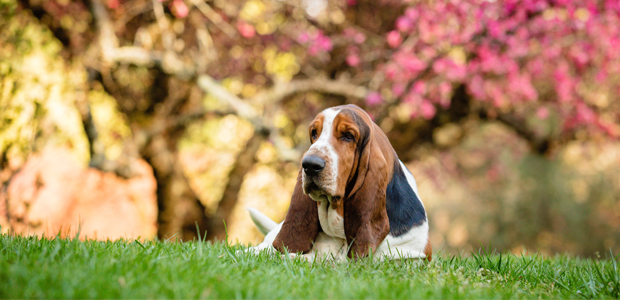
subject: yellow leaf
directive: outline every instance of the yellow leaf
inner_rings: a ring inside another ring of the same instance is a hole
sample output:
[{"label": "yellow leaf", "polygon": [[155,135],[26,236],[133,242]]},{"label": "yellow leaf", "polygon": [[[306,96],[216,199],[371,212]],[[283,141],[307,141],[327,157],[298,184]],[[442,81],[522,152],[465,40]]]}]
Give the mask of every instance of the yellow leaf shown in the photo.
[{"label": "yellow leaf", "polygon": [[263,14],[265,10],[265,5],[263,2],[255,0],[251,0],[247,2],[246,3],[240,13],[240,17],[245,20],[249,21],[253,21],[255,20]]}]

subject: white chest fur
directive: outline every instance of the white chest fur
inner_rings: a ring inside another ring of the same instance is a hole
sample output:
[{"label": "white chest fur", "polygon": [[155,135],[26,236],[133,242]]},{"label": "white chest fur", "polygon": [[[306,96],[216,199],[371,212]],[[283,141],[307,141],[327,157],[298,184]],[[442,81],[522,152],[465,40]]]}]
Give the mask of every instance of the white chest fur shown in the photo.
[{"label": "white chest fur", "polygon": [[333,209],[328,201],[321,201],[318,208],[318,212],[320,224],[323,230],[327,235],[340,238],[345,239],[344,222],[343,217],[341,216]]}]

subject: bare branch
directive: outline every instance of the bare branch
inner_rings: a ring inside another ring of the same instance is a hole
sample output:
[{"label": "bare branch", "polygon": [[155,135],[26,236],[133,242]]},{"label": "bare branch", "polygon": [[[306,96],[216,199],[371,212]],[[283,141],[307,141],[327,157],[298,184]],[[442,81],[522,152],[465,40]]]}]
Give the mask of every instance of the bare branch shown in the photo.
[{"label": "bare branch", "polygon": [[201,109],[190,113],[184,114],[165,123],[151,127],[149,131],[144,133],[144,136],[140,140],[141,145],[145,144],[153,137],[160,134],[165,131],[183,126],[185,126],[189,123],[196,120],[203,119],[209,116],[217,117],[221,117],[236,113],[233,111],[219,111],[211,110]]},{"label": "bare branch", "polygon": [[495,120],[497,120],[511,128],[520,136],[529,142],[532,149],[538,153],[543,154],[547,153],[550,148],[551,143],[549,137],[542,137],[535,133],[532,129],[528,128],[525,121],[506,114],[498,114]]},{"label": "bare branch", "polygon": [[198,86],[204,91],[210,94],[221,101],[224,102],[234,109],[237,115],[242,118],[247,119],[251,121],[259,116],[258,115],[257,110],[236,96],[231,93],[219,84],[211,77],[207,75],[202,75],[198,77],[197,82]]},{"label": "bare branch", "polygon": [[118,47],[118,40],[114,31],[114,28],[110,20],[109,16],[105,7],[100,0],[92,0],[92,10],[95,21],[100,34],[99,39],[100,46],[102,51],[102,55],[104,59],[110,56],[113,51]]},{"label": "bare branch", "polygon": [[272,130],[269,139],[273,146],[277,152],[280,161],[293,162],[297,163],[301,160],[304,150],[298,148],[292,148],[286,145],[285,144],[281,136],[274,130]]},{"label": "bare branch", "polygon": [[295,80],[285,83],[278,83],[272,88],[255,96],[253,99],[260,103],[266,104],[271,103],[278,102],[287,97],[296,94],[314,91],[325,94],[329,94],[361,99],[365,98],[368,93],[368,89],[364,87],[352,84],[345,81],[337,81],[320,78],[315,77],[315,78]]},{"label": "bare branch", "polygon": [[230,25],[223,20],[219,14],[214,11],[211,7],[202,0],[191,0],[192,4],[193,4],[214,24],[219,28],[228,36],[231,38],[235,38],[237,35],[237,31]]}]

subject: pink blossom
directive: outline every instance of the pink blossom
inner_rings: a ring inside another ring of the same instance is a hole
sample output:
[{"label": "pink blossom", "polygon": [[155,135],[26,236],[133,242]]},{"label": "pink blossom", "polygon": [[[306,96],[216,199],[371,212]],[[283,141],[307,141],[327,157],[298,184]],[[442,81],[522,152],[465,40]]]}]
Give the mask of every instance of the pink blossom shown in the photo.
[{"label": "pink blossom", "polygon": [[529,62],[527,67],[529,70],[531,74],[536,75],[540,74],[543,71],[544,65],[543,59],[539,58],[535,58]]},{"label": "pink blossom", "polygon": [[406,70],[414,75],[427,68],[427,63],[421,60],[413,55],[407,54],[398,54],[400,55],[395,55],[394,60],[401,66]]},{"label": "pink blossom", "polygon": [[451,63],[446,72],[446,76],[449,80],[458,81],[464,79],[467,74],[466,66],[458,64],[455,64]]},{"label": "pink blossom", "polygon": [[500,23],[496,21],[489,21],[487,24],[488,31],[491,37],[498,38],[500,39],[504,37],[504,29]]},{"label": "pink blossom", "polygon": [[365,34],[359,32],[354,35],[354,42],[360,44],[361,44],[365,42],[366,38]]},{"label": "pink blossom", "polygon": [[113,9],[115,9],[119,7],[120,5],[120,1],[118,0],[108,0],[107,3],[108,8]]},{"label": "pink blossom", "polygon": [[439,103],[442,107],[442,108],[446,109],[449,107],[450,101],[450,94],[452,90],[452,87],[450,83],[446,81],[444,81],[440,83],[438,87],[439,91]]},{"label": "pink blossom", "polygon": [[588,107],[584,104],[580,102],[576,107],[576,114],[577,112],[576,118],[578,122],[585,124],[589,124],[594,122],[596,118],[596,116],[594,112]]},{"label": "pink blossom", "polygon": [[331,39],[329,37],[322,35],[322,33],[317,37],[316,42],[320,48],[321,49],[326,52],[328,52],[332,50],[333,46]]},{"label": "pink blossom", "polygon": [[237,23],[237,28],[240,34],[245,38],[250,38],[254,37],[255,33],[255,30],[253,26],[241,20],[240,19]]},{"label": "pink blossom", "polygon": [[412,93],[408,93],[403,100],[404,103],[406,103],[414,105],[420,105],[423,99],[420,96],[420,95]]},{"label": "pink blossom", "polygon": [[402,16],[398,18],[396,22],[396,27],[399,31],[404,32],[405,32],[411,29],[412,27],[412,23],[410,19]]},{"label": "pink blossom", "polygon": [[433,71],[436,73],[443,73],[448,67],[448,63],[446,59],[440,59],[436,61],[435,62],[433,65]]},{"label": "pink blossom", "polygon": [[435,115],[436,113],[436,109],[435,107],[428,99],[424,99],[421,104],[420,109],[420,110],[422,117],[428,120],[432,119]]},{"label": "pink blossom", "polygon": [[536,115],[539,119],[544,120],[549,116],[549,112],[548,108],[544,107],[541,107],[536,111]]},{"label": "pink blossom", "polygon": [[484,84],[484,82],[481,76],[477,75],[470,80],[468,87],[469,90],[474,97],[482,101],[485,97]]},{"label": "pink blossom", "polygon": [[388,80],[394,80],[396,77],[400,70],[398,66],[394,63],[389,63],[385,68],[384,72]]},{"label": "pink blossom", "polygon": [[574,84],[572,79],[568,73],[568,67],[565,63],[560,65],[556,71],[554,75],[556,82],[556,91],[558,95],[560,102],[569,102],[573,97],[574,88]]},{"label": "pink blossom", "polygon": [[521,93],[525,98],[526,100],[533,101],[538,99],[538,93],[534,87],[530,76],[529,74],[523,74],[520,78]]},{"label": "pink blossom", "polygon": [[173,0],[170,5],[171,10],[177,18],[184,18],[188,15],[189,11],[189,9],[183,0]]},{"label": "pink blossom", "polygon": [[426,86],[425,82],[421,81],[418,81],[414,83],[414,84],[411,91],[414,93],[421,95],[427,94],[426,93]]},{"label": "pink blossom", "polygon": [[333,49],[333,45],[331,39],[323,34],[323,32],[319,30],[313,34],[309,35],[310,34],[303,33],[298,37],[298,41],[303,44],[308,44],[307,54],[311,56],[315,56],[322,52],[329,52]]},{"label": "pink blossom", "polygon": [[394,96],[398,97],[403,94],[404,91],[406,86],[402,83],[396,83],[392,85],[392,92],[394,95]]},{"label": "pink blossom", "polygon": [[506,97],[504,93],[505,92],[501,90],[501,88],[496,85],[492,86],[490,90],[491,90],[490,95],[494,106],[499,108],[504,106],[505,104],[506,106]]},{"label": "pink blossom", "polygon": [[395,48],[399,46],[402,42],[402,38],[399,32],[397,31],[392,31],[388,33],[387,38],[388,45],[393,48]]},{"label": "pink blossom", "polygon": [[377,105],[382,103],[383,101],[382,97],[381,96],[378,92],[373,92],[375,91],[371,92],[366,96],[366,103],[371,106]]},{"label": "pink blossom", "polygon": [[421,57],[426,58],[430,58],[428,59],[435,57],[437,53],[437,50],[432,47],[426,47],[422,49],[420,53],[421,53]]},{"label": "pink blossom", "polygon": [[573,49],[575,50],[571,51],[571,55],[575,63],[575,64],[578,68],[582,68],[587,64],[589,60],[589,56],[581,49]]},{"label": "pink blossom", "polygon": [[602,69],[598,71],[596,76],[595,78],[598,83],[603,83],[607,80],[608,74],[606,70]]},{"label": "pink blossom", "polygon": [[356,54],[351,54],[347,56],[346,61],[349,66],[355,67],[359,66],[360,62],[360,59],[358,55]]},{"label": "pink blossom", "polygon": [[410,21],[414,22],[418,19],[419,15],[419,11],[415,8],[411,7],[405,10],[405,15]]},{"label": "pink blossom", "polygon": [[602,130],[608,135],[612,137],[616,137],[617,138],[620,134],[620,133],[615,127],[610,124],[603,122],[598,122],[598,127]]},{"label": "pink blossom", "polygon": [[297,41],[302,44],[303,44],[307,43],[310,39],[310,38],[307,32],[303,32],[298,36]]}]

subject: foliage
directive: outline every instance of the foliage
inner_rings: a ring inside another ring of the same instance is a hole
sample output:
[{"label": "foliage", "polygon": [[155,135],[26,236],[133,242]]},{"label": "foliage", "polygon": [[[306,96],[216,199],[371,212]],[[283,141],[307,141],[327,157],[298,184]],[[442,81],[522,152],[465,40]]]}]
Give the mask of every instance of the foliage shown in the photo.
[{"label": "foliage", "polygon": [[41,239],[37,237],[13,237],[1,235],[0,243],[0,298],[295,298],[416,298],[555,298],[559,297],[580,298],[618,298],[620,286],[618,271],[618,258],[610,255],[604,260],[583,259],[566,256],[544,257],[537,255],[512,256],[481,251],[468,258],[463,256],[440,256],[430,263],[415,260],[380,262],[367,259],[345,264],[334,264],[328,261],[312,264],[296,259],[285,259],[265,253],[258,255],[236,254],[242,247],[196,241],[184,243],[125,241],[79,241],[75,239]]},{"label": "foliage", "polygon": [[76,150],[76,154],[85,162],[87,157],[86,145],[82,133],[80,118],[74,105],[75,97],[71,80],[77,75],[70,72],[59,55],[62,46],[53,36],[51,32],[38,24],[32,16],[18,12],[16,3],[10,1],[0,1],[0,27],[4,28],[0,34],[0,92],[0,152],[3,156],[0,164],[4,164],[6,160],[14,159],[22,162],[29,153],[44,145],[48,139],[56,143],[68,143]]}]

